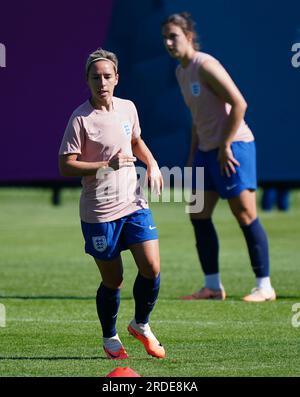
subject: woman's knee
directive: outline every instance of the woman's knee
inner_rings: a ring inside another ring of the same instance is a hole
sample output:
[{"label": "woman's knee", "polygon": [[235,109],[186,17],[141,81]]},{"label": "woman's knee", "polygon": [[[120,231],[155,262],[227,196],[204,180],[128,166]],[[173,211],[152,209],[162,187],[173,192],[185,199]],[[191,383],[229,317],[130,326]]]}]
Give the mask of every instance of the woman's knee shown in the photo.
[{"label": "woman's knee", "polygon": [[108,288],[113,289],[120,289],[122,286],[123,282],[123,278],[122,276],[118,276],[120,277],[110,278],[102,279],[102,283]]},{"label": "woman's knee", "polygon": [[139,271],[143,277],[150,279],[154,279],[159,275],[160,271],[160,263],[159,259],[153,259],[153,260],[148,262],[147,266],[143,266],[139,268]]},{"label": "woman's knee", "polygon": [[256,205],[256,197],[255,192],[245,190],[237,197],[228,200],[231,210],[233,214],[237,220],[241,225],[246,225],[250,224],[255,220],[257,216]]},{"label": "woman's knee", "polygon": [[212,217],[212,212],[207,213],[203,212],[203,213],[190,214],[189,217],[191,222],[199,220],[204,220],[211,219]]},{"label": "woman's knee", "polygon": [[232,211],[235,217],[240,225],[248,225],[252,223],[256,218],[257,216],[255,212],[250,210],[249,209],[244,207],[240,207]]}]

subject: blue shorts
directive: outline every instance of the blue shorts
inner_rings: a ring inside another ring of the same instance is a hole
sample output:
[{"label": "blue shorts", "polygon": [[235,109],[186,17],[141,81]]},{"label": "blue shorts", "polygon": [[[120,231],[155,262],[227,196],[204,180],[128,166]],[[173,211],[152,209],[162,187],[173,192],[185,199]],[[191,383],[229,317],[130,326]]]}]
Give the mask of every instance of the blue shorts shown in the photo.
[{"label": "blue shorts", "polygon": [[225,175],[221,175],[220,168],[220,164],[217,159],[219,149],[215,149],[205,152],[198,149],[193,161],[192,186],[195,191],[196,188],[196,176],[195,167],[204,167],[204,191],[217,191],[222,199],[229,199],[239,195],[243,191],[247,189],[252,190],[257,190],[256,165],[256,153],[255,142],[246,142],[238,141],[231,144],[231,149],[235,158],[239,161],[240,165],[239,167],[235,166],[236,174],[232,174],[229,178]]},{"label": "blue shorts", "polygon": [[86,223],[81,221],[82,230],[85,241],[85,252],[98,259],[105,260],[110,260],[119,256],[121,251],[128,249],[130,245],[149,240],[154,240],[158,239],[158,234],[150,209],[141,209],[114,221],[101,223]]}]

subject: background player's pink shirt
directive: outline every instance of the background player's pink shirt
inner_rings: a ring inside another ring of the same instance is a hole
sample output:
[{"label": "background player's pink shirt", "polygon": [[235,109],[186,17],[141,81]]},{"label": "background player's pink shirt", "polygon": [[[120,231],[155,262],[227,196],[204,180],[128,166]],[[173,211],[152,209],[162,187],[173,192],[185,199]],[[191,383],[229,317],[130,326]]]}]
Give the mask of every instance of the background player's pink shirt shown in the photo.
[{"label": "background player's pink shirt", "polygon": [[[60,155],[78,153],[78,160],[89,162],[109,161],[121,148],[123,153],[132,156],[131,140],[140,136],[141,132],[137,112],[135,106],[131,101],[113,97],[113,110],[106,112],[92,108],[89,101],[84,102],[73,113],[66,128],[59,152]],[[120,218],[142,208],[149,208],[137,180],[136,168],[132,167],[124,167],[116,171],[101,171],[100,180],[93,176],[82,176],[82,191],[80,201],[80,216],[83,221],[88,223],[109,222]]]},{"label": "background player's pink shirt", "polygon": [[[218,62],[214,57],[202,52],[196,52],[195,56],[185,69],[180,64],[176,70],[176,76],[178,80],[180,88],[186,104],[190,110],[192,115],[193,123],[196,127],[198,139],[199,150],[206,151],[218,148],[222,140],[222,136],[231,107],[232,106],[215,95],[215,94],[204,82],[200,80],[199,71],[205,61],[210,59]],[[234,137],[233,141],[243,141],[248,142],[254,140],[253,134],[243,119]]]}]

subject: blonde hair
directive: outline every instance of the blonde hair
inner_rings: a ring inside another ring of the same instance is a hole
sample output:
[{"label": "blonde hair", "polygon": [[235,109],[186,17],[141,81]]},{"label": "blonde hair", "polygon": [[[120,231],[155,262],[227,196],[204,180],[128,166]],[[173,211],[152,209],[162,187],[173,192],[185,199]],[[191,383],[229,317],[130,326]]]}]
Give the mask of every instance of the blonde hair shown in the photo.
[{"label": "blonde hair", "polygon": [[105,50],[101,48],[99,48],[90,54],[86,62],[85,68],[86,76],[87,78],[88,76],[89,70],[91,65],[99,60],[106,60],[112,62],[114,67],[114,68],[116,75],[118,71],[118,61],[117,56],[113,53]]}]

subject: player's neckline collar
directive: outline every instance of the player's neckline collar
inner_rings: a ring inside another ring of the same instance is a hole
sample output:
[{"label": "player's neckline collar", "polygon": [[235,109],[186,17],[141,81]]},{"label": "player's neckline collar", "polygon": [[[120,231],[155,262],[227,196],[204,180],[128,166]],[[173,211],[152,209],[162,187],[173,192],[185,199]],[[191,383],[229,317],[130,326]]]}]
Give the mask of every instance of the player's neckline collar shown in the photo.
[{"label": "player's neckline collar", "polygon": [[114,98],[113,96],[112,101],[112,109],[108,111],[103,110],[95,108],[92,104],[91,102],[91,98],[90,97],[87,101],[89,106],[95,113],[105,115],[109,115],[115,112],[116,108]]}]

